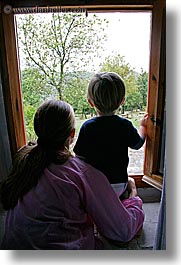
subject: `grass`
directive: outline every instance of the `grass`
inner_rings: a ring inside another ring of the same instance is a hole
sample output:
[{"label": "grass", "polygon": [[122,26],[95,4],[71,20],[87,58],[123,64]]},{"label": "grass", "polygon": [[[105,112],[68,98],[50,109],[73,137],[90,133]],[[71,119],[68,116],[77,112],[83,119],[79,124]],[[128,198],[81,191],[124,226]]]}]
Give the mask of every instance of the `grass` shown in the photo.
[{"label": "grass", "polygon": [[[137,150],[133,150],[129,148],[129,161],[128,172],[132,174],[141,174],[143,173],[143,169],[144,151],[144,147],[140,148],[142,149]],[[133,112],[131,113],[129,113],[129,115],[128,119],[132,122],[134,126],[138,129],[140,125],[140,121],[142,118],[144,114],[145,113]],[[73,147],[75,144],[79,132],[81,125],[88,119],[81,118],[80,116],[76,116],[76,133],[74,142],[71,147],[71,151],[73,151]]]},{"label": "grass", "polygon": [[[133,113],[129,113],[128,118],[133,124],[137,129],[139,128],[141,119],[142,119],[143,115],[141,112],[141,114],[138,112],[131,112]],[[76,121],[76,136],[78,135],[81,125],[88,119],[83,118],[79,117],[81,116],[77,116],[75,117]],[[90,118],[89,116],[88,120]],[[125,117],[127,118],[126,115]]]},{"label": "grass", "polygon": [[[138,130],[140,122],[140,121],[143,116],[143,113],[142,115],[136,112],[131,112],[133,113],[130,113],[128,118]],[[81,125],[88,119],[86,119],[81,117],[77,115],[75,117],[76,122],[75,123],[76,127],[76,131],[75,138],[76,139],[80,130]],[[33,129],[31,127],[28,131],[28,128],[26,128],[27,140],[29,141],[27,142],[35,140],[37,138],[34,132],[33,133]],[[87,118],[89,119],[92,117]]]},{"label": "grass", "polygon": [[[129,150],[129,153],[130,161],[128,169],[129,173],[139,173],[143,171],[143,152],[144,154],[143,148],[137,151],[133,150]],[[88,119],[82,118],[79,116],[77,114],[75,118],[76,122],[75,121],[76,128],[76,132],[75,136],[74,141],[70,147],[71,152],[73,153],[73,148],[74,146],[80,130],[81,125]],[[129,115],[128,119],[131,120],[131,121],[136,128],[139,128],[140,121],[143,116],[143,114],[135,112],[131,112],[133,113],[129,113]],[[27,130],[27,138],[28,142],[36,139],[36,135],[33,133],[28,133],[29,131]],[[91,118],[90,116],[89,119]]]}]

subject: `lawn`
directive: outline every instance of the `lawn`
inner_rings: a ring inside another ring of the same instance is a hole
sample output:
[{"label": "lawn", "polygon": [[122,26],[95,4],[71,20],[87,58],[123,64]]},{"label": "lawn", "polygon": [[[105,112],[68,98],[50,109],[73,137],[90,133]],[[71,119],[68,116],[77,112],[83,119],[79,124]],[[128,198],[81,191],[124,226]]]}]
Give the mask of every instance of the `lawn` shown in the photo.
[{"label": "lawn", "polygon": [[[142,112],[131,112],[126,114],[122,117],[124,117],[130,120],[137,129],[139,128],[140,122],[142,118],[144,115],[144,113]],[[77,135],[79,131],[81,126],[87,119],[83,118],[79,117],[81,116],[76,115],[75,120],[76,118],[76,135]],[[90,118],[89,116],[88,120]]]},{"label": "lawn", "polygon": [[[133,150],[129,148],[129,161],[128,172],[132,174],[142,174],[143,172],[144,153],[144,147],[140,148],[142,149],[137,150]],[[140,121],[144,115],[144,113],[140,112],[131,112],[133,113],[129,113],[129,115],[123,115],[130,120],[137,129],[139,128],[140,122]],[[86,120],[85,118],[81,118],[80,116],[76,116],[76,133],[74,142],[71,147],[71,152],[73,149],[73,147],[75,143],[81,126]]]}]

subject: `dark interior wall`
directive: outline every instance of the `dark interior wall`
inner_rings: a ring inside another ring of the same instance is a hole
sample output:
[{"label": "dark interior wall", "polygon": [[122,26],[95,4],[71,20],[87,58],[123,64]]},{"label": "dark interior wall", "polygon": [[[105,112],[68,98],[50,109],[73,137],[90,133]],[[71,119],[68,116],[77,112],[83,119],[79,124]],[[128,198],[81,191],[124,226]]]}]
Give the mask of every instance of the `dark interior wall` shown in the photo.
[{"label": "dark interior wall", "polygon": [[6,175],[7,175],[9,169],[11,165],[11,154],[10,150],[9,139],[8,135],[6,119],[4,106],[4,102],[2,89],[1,74],[0,77],[0,180]]}]

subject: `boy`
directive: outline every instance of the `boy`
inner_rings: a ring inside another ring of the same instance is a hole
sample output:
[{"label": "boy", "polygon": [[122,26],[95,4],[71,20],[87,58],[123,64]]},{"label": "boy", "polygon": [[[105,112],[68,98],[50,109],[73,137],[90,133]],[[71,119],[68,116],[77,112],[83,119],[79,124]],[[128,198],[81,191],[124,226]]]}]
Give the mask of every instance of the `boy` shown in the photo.
[{"label": "boy", "polygon": [[128,147],[135,149],[141,148],[144,143],[146,136],[147,120],[148,116],[147,113],[141,121],[139,131],[134,127],[130,121],[115,114],[117,110],[124,103],[125,99],[125,91],[126,91],[124,82],[118,74],[111,72],[103,72],[95,75],[90,82],[88,88],[87,97],[88,103],[96,110],[97,116],[85,122],[82,126],[76,143],[74,149],[75,154],[83,159],[90,164],[104,173],[119,196],[126,190],[128,179],[127,169],[129,160],[128,155]]}]

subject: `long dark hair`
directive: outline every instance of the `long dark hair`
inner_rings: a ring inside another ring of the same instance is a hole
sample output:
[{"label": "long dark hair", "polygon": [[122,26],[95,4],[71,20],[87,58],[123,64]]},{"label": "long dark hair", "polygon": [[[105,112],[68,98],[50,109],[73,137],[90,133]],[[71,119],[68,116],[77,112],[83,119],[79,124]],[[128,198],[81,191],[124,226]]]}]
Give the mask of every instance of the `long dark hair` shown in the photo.
[{"label": "long dark hair", "polygon": [[63,164],[71,155],[68,149],[69,145],[69,138],[74,127],[74,115],[72,107],[66,102],[58,100],[49,100],[39,107],[34,117],[34,130],[38,138],[36,143],[27,145],[20,149],[15,156],[10,174],[0,183],[0,197],[3,208],[6,210],[14,208],[20,198],[35,186],[36,186],[45,168],[52,162],[58,164]]}]

